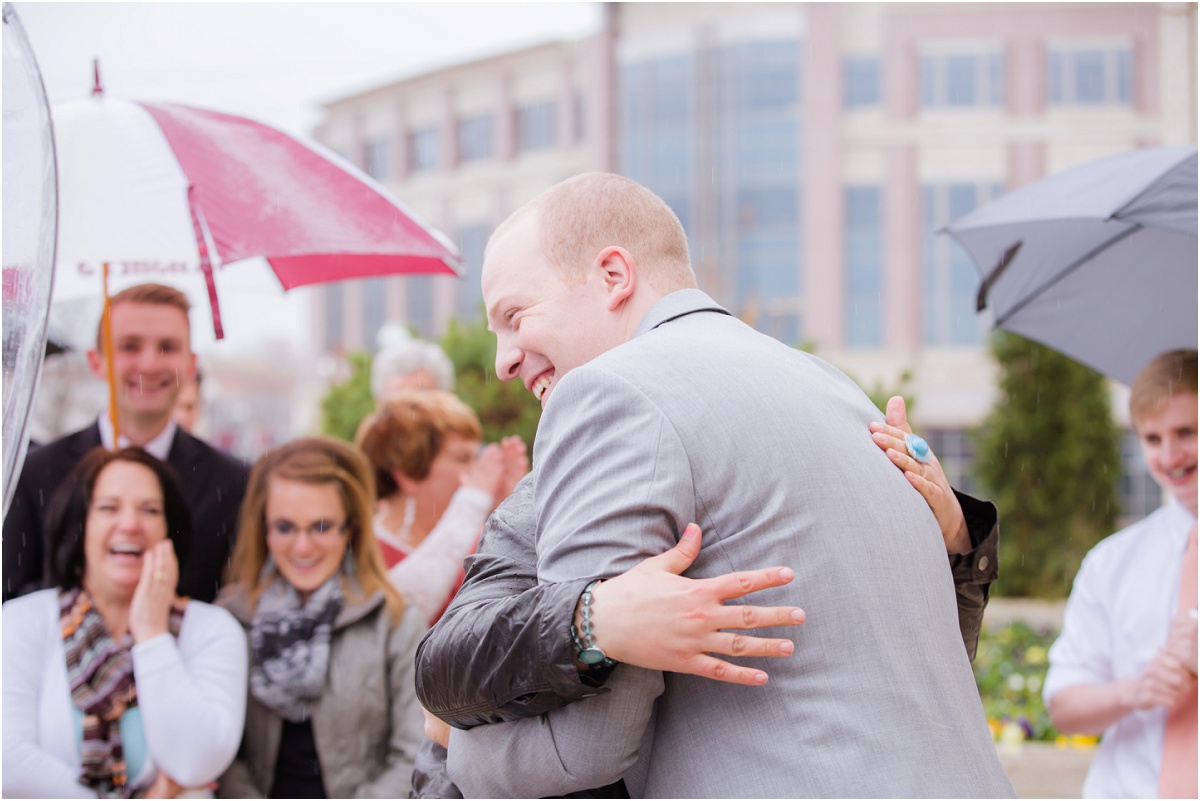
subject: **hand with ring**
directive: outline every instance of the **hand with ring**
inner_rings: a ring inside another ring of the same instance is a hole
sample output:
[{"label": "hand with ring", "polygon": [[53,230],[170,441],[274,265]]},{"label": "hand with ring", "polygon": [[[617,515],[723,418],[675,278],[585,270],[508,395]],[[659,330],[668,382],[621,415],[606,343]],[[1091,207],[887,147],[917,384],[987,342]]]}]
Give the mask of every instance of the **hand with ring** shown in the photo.
[{"label": "hand with ring", "polygon": [[903,471],[906,478],[928,503],[940,526],[948,553],[959,554],[970,552],[972,546],[962,509],[936,457],[923,439],[913,434],[907,420],[907,413],[903,398],[895,396],[888,400],[885,423],[871,422],[872,440],[885,452],[894,465]]},{"label": "hand with ring", "polygon": [[137,644],[167,631],[170,607],[176,596],[175,592],[178,581],[178,564],[171,540],[165,539],[143,551],[141,576],[130,605],[129,618],[129,630]]}]

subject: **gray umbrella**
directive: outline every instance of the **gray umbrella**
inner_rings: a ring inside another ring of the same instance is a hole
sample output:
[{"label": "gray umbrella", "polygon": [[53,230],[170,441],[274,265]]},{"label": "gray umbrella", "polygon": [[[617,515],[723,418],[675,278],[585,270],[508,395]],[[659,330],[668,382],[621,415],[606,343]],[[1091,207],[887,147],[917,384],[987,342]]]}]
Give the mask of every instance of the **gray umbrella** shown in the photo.
[{"label": "gray umbrella", "polygon": [[1154,356],[1166,350],[1197,346],[1197,147],[1147,148],[1108,157],[1057,173],[1023,187],[954,221],[945,231],[965,246],[983,276],[976,309],[993,308],[996,326],[1043,343],[1125,384]]}]

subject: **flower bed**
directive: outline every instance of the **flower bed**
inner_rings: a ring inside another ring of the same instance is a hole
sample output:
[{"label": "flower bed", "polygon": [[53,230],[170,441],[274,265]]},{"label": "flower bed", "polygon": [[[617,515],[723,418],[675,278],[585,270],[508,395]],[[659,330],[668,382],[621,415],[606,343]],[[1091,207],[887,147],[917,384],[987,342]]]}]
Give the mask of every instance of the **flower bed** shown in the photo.
[{"label": "flower bed", "polygon": [[993,738],[1000,743],[1016,744],[1027,740],[1055,742],[1061,747],[1090,748],[1098,741],[1096,737],[1062,735],[1053,727],[1042,701],[1041,692],[1048,666],[1047,653],[1058,633],[1048,629],[1037,630],[1020,620],[1002,625],[983,628],[974,665],[975,677]]}]

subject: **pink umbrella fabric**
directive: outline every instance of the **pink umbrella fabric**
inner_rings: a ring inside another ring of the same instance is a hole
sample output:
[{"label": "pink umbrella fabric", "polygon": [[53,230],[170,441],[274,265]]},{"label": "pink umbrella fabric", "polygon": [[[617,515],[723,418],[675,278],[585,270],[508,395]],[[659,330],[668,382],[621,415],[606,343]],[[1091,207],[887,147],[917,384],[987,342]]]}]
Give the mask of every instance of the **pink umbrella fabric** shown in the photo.
[{"label": "pink umbrella fabric", "polygon": [[104,262],[140,265],[146,275],[200,269],[205,273],[218,339],[222,336],[212,267],[255,257],[265,257],[285,289],[342,279],[401,274],[457,274],[462,259],[448,239],[427,225],[369,177],[330,152],[261,123],[232,115],[182,105],[121,100],[99,95],[54,107],[54,121],[61,180],[58,272],[55,301],[100,291],[68,284],[78,276],[97,273],[83,266]]}]

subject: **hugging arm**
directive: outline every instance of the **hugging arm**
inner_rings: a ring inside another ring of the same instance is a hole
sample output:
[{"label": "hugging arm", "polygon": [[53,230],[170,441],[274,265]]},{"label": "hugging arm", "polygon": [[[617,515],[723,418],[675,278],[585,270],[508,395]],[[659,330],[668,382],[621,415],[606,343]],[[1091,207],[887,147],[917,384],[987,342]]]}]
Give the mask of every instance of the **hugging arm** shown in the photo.
[{"label": "hugging arm", "polygon": [[[526,477],[488,520],[477,554],[468,558],[467,579],[439,624],[425,636],[417,656],[417,689],[424,707],[458,728],[534,716],[606,690],[596,680],[580,676],[568,633],[577,602],[590,577],[538,585],[533,539],[536,520],[531,477]],[[698,549],[684,538],[673,548],[597,587],[597,627],[604,631],[604,617],[624,622],[623,631],[610,631],[604,642],[611,656],[629,664],[751,684],[761,683],[758,673],[712,657],[709,653],[732,653],[735,644],[726,629],[736,628],[721,618],[724,600],[788,582],[787,574],[775,568],[730,574],[719,579],[693,580],[680,577]],[[998,520],[994,505],[953,490],[972,549],[949,557],[956,589],[960,627],[968,654],[973,660],[990,585],[997,575]],[[738,611],[754,610],[754,626],[795,624],[804,618],[794,607],[737,607]],[[755,647],[759,656],[786,656],[784,641],[743,638],[737,648]],[[888,423],[908,431],[904,406],[889,404]],[[930,475],[930,485],[949,486],[936,459],[921,471]],[[944,507],[936,513],[944,531],[954,528]],[[677,647],[661,649],[662,637],[672,637]],[[895,443],[884,438],[881,448]],[[723,586],[703,585],[721,580]]]},{"label": "hugging arm", "polygon": [[[532,479],[527,477],[489,519],[477,553],[467,559],[467,577],[447,612],[421,643],[417,656],[417,689],[424,708],[459,728],[532,716],[605,691],[602,673],[580,673],[568,633],[579,597],[593,575],[538,585],[534,536],[536,523]],[[724,630],[802,623],[803,613],[794,607],[725,606],[723,601],[789,582],[791,572],[775,568],[734,573],[712,579],[692,580],[679,576],[699,551],[699,536],[681,539],[680,543],[597,588],[597,597],[604,591],[609,621],[628,618],[638,624],[609,632],[605,645],[617,661],[653,669],[689,672],[744,684],[758,684],[761,671],[737,666],[708,654],[786,656],[785,640],[734,635]]]},{"label": "hugging arm", "polygon": [[567,634],[576,602],[588,579],[538,586],[533,538],[535,523],[531,481],[527,476],[489,518],[476,554],[467,558],[466,580],[441,619],[426,635],[416,651],[417,695],[425,708],[452,725],[463,728],[536,715],[599,691],[579,679]]},{"label": "hugging arm", "polygon": [[[654,454],[674,468],[683,456],[682,445],[654,408],[605,380],[580,380],[558,386],[556,402],[543,418],[538,473],[531,497],[537,511],[537,576],[551,583],[618,574],[673,546],[687,519],[695,515],[689,470],[657,469]],[[634,769],[663,684],[661,672],[620,665],[606,683],[607,692],[533,718],[450,734],[448,768],[450,777],[467,795],[535,797],[584,790],[615,781]],[[611,423],[600,433],[588,424],[592,413]],[[589,409],[589,415],[552,414],[554,409]],[[645,433],[635,443],[629,436],[630,429]],[[611,413],[620,408],[619,420]]]}]

